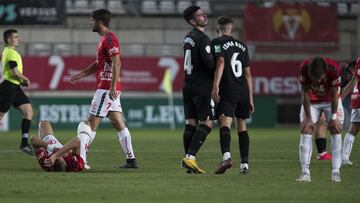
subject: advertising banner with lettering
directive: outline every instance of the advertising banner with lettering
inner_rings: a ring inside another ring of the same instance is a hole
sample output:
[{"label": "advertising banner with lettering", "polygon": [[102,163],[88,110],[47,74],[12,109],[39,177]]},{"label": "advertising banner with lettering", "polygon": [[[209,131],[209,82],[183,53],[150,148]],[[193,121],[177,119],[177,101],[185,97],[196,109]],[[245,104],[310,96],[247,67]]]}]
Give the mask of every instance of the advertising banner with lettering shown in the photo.
[{"label": "advertising banner with lettering", "polygon": [[270,7],[260,7],[249,2],[246,6],[244,16],[244,40],[248,42],[262,42],[263,44],[267,42],[276,42],[277,48],[279,45],[291,45],[295,47],[304,48],[304,50],[311,50],[306,48],[328,47],[333,50],[337,48],[339,40],[337,8],[335,5],[331,4],[328,6],[321,6],[314,4],[303,3],[299,4],[295,3],[277,3]]},{"label": "advertising banner with lettering", "polygon": [[[168,99],[165,95],[162,97],[152,97],[150,93],[145,96],[131,97],[124,95],[121,100],[123,110],[123,114],[126,120],[127,125],[131,128],[170,128],[173,122],[176,128],[183,128],[185,122],[182,101],[181,97],[174,97],[174,105],[169,105]],[[32,97],[31,95],[30,99],[32,103],[34,111],[34,116],[32,124],[32,129],[36,129],[39,120],[49,120],[53,125],[54,129],[76,129],[79,122],[86,119],[88,115],[89,107],[92,97],[69,97],[65,96],[51,97]],[[276,97],[255,97],[254,102],[257,109],[248,121],[249,126],[264,127],[275,127],[277,118],[276,101]],[[10,129],[21,129],[21,114],[12,107],[9,112],[10,117],[9,121]],[[104,119],[101,126],[105,128],[111,128],[110,120]]]},{"label": "advertising banner with lettering", "polygon": [[65,0],[0,0],[0,25],[22,25],[45,24],[63,24],[65,17]]},{"label": "advertising banner with lettering", "polygon": [[[48,57],[23,57],[25,75],[29,77],[31,81],[31,87],[26,91],[41,90],[65,90],[69,91],[88,90],[94,91],[96,88],[96,80],[95,75],[90,76],[81,80],[75,84],[69,82],[70,77],[83,68],[86,67],[94,61],[94,57],[69,57],[52,56]],[[121,80],[124,86],[124,91],[148,91],[155,92],[162,91],[162,84],[164,80],[165,70],[170,70],[170,78],[175,92],[181,92],[184,75],[182,58],[172,57],[122,57]],[[297,79],[300,62],[286,61],[279,62],[273,61],[265,61],[257,62],[255,61],[250,64],[253,77],[254,91],[254,95],[298,95],[300,92],[300,87]]]}]

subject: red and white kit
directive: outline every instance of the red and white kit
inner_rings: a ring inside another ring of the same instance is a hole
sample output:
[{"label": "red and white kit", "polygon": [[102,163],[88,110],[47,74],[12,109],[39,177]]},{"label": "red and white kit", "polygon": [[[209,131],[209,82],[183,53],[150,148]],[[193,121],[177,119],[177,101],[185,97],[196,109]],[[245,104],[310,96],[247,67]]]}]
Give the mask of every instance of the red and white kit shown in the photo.
[{"label": "red and white kit", "polygon": [[110,58],[117,55],[120,55],[120,48],[119,43],[117,38],[113,32],[108,32],[100,38],[97,48],[97,60],[98,62],[96,74],[96,87],[97,89],[90,106],[90,114],[100,117],[106,117],[109,111],[115,111],[122,112],[121,106],[120,99],[120,93],[122,89],[122,85],[119,78],[116,85],[116,90],[118,91],[119,95],[114,101],[109,98],[109,92],[111,84],[112,76],[112,62]]},{"label": "red and white kit", "polygon": [[[310,107],[310,111],[313,123],[316,123],[321,113],[324,112],[327,120],[330,120],[331,114],[331,106],[330,89],[334,87],[338,88],[340,91],[341,75],[341,70],[336,62],[328,58],[324,58],[324,59],[328,66],[326,73],[326,78],[319,82],[313,81],[309,78],[308,74],[308,70],[311,60],[312,59],[307,59],[301,64],[300,69],[299,79],[301,84],[305,86],[310,86],[309,96],[311,104]],[[337,116],[340,122],[342,123],[344,119],[344,114],[342,104],[340,98],[338,104]],[[304,121],[305,115],[302,105],[300,115],[300,121]]]}]

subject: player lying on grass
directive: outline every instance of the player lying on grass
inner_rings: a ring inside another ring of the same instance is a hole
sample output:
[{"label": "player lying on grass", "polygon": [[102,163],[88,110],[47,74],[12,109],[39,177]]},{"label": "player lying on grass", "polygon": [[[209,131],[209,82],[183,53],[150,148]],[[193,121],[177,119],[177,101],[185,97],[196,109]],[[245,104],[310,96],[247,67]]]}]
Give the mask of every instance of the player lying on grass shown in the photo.
[{"label": "player lying on grass", "polygon": [[85,122],[80,122],[78,129],[78,135],[66,144],[64,146],[58,141],[54,135],[52,127],[49,121],[40,121],[39,125],[38,136],[31,136],[30,142],[36,153],[37,158],[41,167],[47,171],[59,171],[76,172],[84,170],[84,159],[82,158],[87,152],[89,143],[91,139],[89,135],[90,128]]}]

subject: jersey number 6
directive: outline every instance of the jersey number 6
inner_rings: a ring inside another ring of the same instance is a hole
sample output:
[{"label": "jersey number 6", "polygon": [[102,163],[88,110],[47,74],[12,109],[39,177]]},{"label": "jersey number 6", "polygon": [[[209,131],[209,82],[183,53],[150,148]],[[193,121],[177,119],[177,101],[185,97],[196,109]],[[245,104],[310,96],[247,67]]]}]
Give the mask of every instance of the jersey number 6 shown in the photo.
[{"label": "jersey number 6", "polygon": [[237,78],[242,76],[242,64],[240,60],[237,60],[237,56],[240,54],[237,52],[232,55],[231,62],[230,61],[232,69],[232,70],[234,74],[235,77]]}]

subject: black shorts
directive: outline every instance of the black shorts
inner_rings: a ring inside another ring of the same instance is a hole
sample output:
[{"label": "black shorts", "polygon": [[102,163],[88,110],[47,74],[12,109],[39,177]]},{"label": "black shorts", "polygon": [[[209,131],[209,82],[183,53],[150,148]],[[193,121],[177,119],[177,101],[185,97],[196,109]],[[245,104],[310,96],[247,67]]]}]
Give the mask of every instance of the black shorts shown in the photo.
[{"label": "black shorts", "polygon": [[10,109],[11,105],[12,105],[16,108],[23,104],[25,104],[30,103],[30,102],[28,98],[24,93],[20,86],[12,83],[6,80],[4,80],[0,85],[0,112],[5,113]]},{"label": "black shorts", "polygon": [[245,96],[240,98],[236,101],[233,101],[229,99],[223,98],[222,97],[220,101],[217,105],[216,114],[216,118],[217,118],[222,115],[224,115],[228,117],[232,117],[235,115],[236,118],[244,119],[248,119],[250,116],[250,103],[249,98]]},{"label": "black shorts", "polygon": [[215,118],[215,105],[211,98],[211,95],[205,95],[185,94],[183,92],[183,103],[184,107],[185,119],[195,119],[201,121],[210,120],[214,120]]}]

